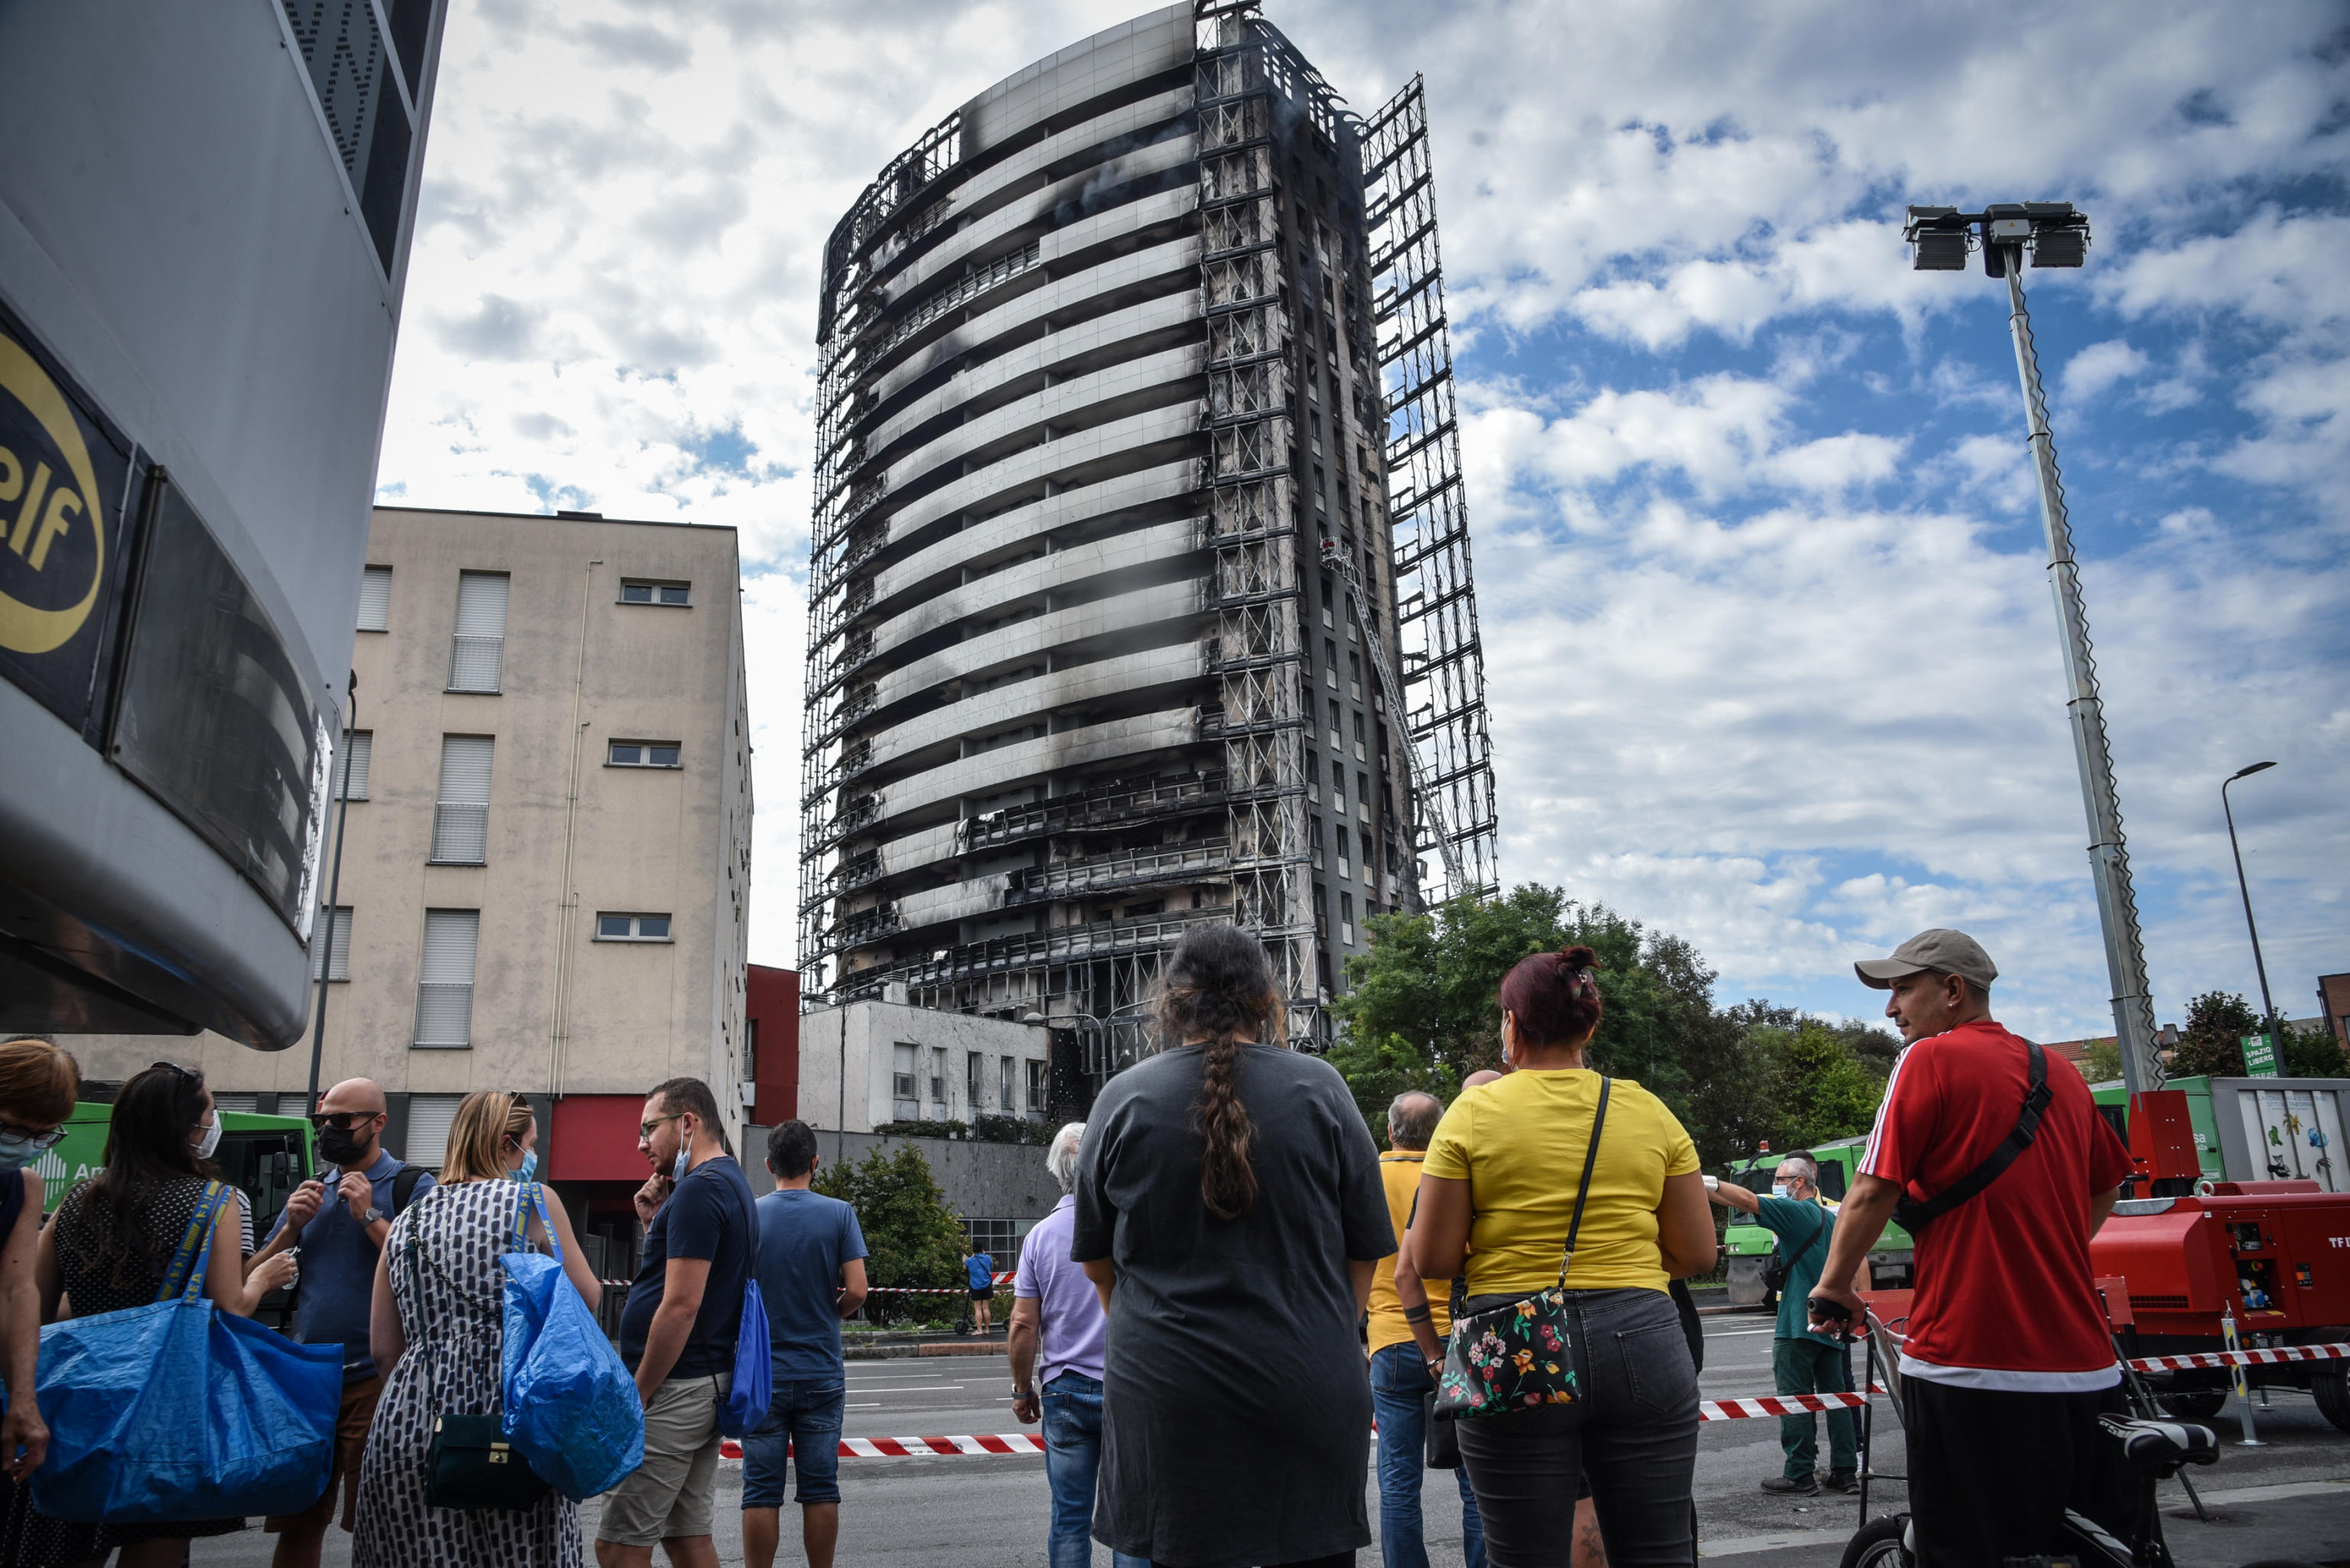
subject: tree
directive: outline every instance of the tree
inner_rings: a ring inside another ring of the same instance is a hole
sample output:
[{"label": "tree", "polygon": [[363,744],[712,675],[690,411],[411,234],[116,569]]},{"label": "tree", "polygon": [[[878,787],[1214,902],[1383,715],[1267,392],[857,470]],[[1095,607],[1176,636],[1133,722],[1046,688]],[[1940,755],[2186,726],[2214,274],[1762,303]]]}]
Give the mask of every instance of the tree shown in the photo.
[{"label": "tree", "polygon": [[901,1143],[890,1155],[876,1147],[860,1162],[821,1166],[812,1184],[814,1189],[851,1204],[868,1246],[867,1272],[871,1285],[921,1289],[951,1288],[962,1283],[963,1231],[919,1147]]},{"label": "tree", "polygon": [[1856,1136],[1869,1129],[1883,1095],[1885,1078],[1870,1071],[1836,1028],[1807,1017],[1794,1029],[1762,1031],[1757,1045],[1775,1054],[1772,1103],[1779,1131],[1773,1135],[1774,1147],[1791,1150]]},{"label": "tree", "polygon": [[2260,1019],[2241,995],[2215,991],[2196,997],[2189,1004],[2188,1022],[2175,1050],[2168,1072],[2171,1077],[2202,1075],[2235,1077],[2247,1074],[2241,1039],[2262,1032]]},{"label": "tree", "polygon": [[2102,1038],[2088,1042],[2080,1067],[2085,1079],[2093,1085],[2120,1080],[2124,1076],[2123,1060],[2117,1038]]},{"label": "tree", "polygon": [[2333,1032],[2322,1024],[2313,1030],[2285,1029],[2280,1054],[2280,1073],[2287,1077],[2342,1077],[2350,1075],[2350,1061]]}]

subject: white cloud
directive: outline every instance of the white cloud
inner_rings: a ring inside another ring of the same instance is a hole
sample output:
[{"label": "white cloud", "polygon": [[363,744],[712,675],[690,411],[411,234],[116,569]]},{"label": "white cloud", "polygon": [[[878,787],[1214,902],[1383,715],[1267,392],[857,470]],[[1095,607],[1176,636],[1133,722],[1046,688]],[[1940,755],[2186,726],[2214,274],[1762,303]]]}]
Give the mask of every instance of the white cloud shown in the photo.
[{"label": "white cloud", "polygon": [[2091,345],[2072,357],[2064,365],[2059,382],[2065,399],[2085,403],[2099,396],[2118,382],[2144,376],[2153,364],[2149,357],[2123,339],[2116,338]]}]

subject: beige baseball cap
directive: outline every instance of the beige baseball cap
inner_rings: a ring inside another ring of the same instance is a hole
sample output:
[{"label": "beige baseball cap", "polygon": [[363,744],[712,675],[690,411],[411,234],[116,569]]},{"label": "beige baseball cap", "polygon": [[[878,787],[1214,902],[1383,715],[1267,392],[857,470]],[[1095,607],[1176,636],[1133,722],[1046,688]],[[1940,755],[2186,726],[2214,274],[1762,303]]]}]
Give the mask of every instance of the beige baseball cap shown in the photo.
[{"label": "beige baseball cap", "polygon": [[1987,991],[1999,974],[1985,950],[1967,933],[1951,929],[1932,929],[1918,934],[1898,947],[1888,959],[1856,961],[1855,970],[1862,983],[1876,989],[1889,990],[1897,979],[1929,970],[1960,975],[1978,992]]}]

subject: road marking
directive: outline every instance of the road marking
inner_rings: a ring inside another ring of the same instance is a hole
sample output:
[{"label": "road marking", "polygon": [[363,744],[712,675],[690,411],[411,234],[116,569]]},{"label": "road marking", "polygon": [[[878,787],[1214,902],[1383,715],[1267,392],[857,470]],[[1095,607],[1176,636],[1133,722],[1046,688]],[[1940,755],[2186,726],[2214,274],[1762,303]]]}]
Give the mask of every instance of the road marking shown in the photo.
[{"label": "road marking", "polygon": [[2228,1504],[2258,1501],[2330,1493],[2338,1494],[2350,1488],[2350,1479],[2336,1479],[2258,1486],[2215,1491],[2206,1490],[2200,1494],[2206,1503]]},{"label": "road marking", "polygon": [[882,1386],[855,1385],[855,1392],[899,1392],[909,1391],[961,1390],[965,1386],[961,1385],[925,1384],[907,1386]]},{"label": "road marking", "polygon": [[1775,1334],[1775,1328],[1738,1331],[1730,1331],[1704,1335],[1709,1340],[1721,1338]]},{"label": "road marking", "polygon": [[1799,1531],[1765,1535],[1700,1542],[1697,1552],[1700,1557],[1721,1557],[1833,1542],[1840,1539],[1848,1539],[1848,1532],[1837,1531]]}]

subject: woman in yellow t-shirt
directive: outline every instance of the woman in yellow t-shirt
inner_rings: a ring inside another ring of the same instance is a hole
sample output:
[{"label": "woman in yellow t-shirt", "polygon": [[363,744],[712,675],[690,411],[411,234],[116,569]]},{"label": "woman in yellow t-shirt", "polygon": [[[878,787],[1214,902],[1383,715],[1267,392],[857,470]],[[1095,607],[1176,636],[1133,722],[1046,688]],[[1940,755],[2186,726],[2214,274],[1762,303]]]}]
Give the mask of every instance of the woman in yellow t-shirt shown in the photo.
[{"label": "woman in yellow t-shirt", "polygon": [[[1667,1282],[1712,1269],[1716,1237],[1692,1142],[1668,1107],[1637,1083],[1614,1080],[1567,1283],[1582,1400],[1460,1420],[1457,1435],[1495,1568],[1567,1568],[1577,1493],[1587,1480],[1610,1561],[1623,1566],[1693,1562],[1690,1492],[1698,1421],[1696,1371]],[[1602,1076],[1584,1066],[1584,1054],[1603,1015],[1592,949],[1579,946],[1523,960],[1500,988],[1506,1076],[1455,1100],[1428,1148],[1409,1244],[1420,1276],[1439,1279],[1465,1271],[1471,1314],[1555,1285],[1597,1107]]]}]

